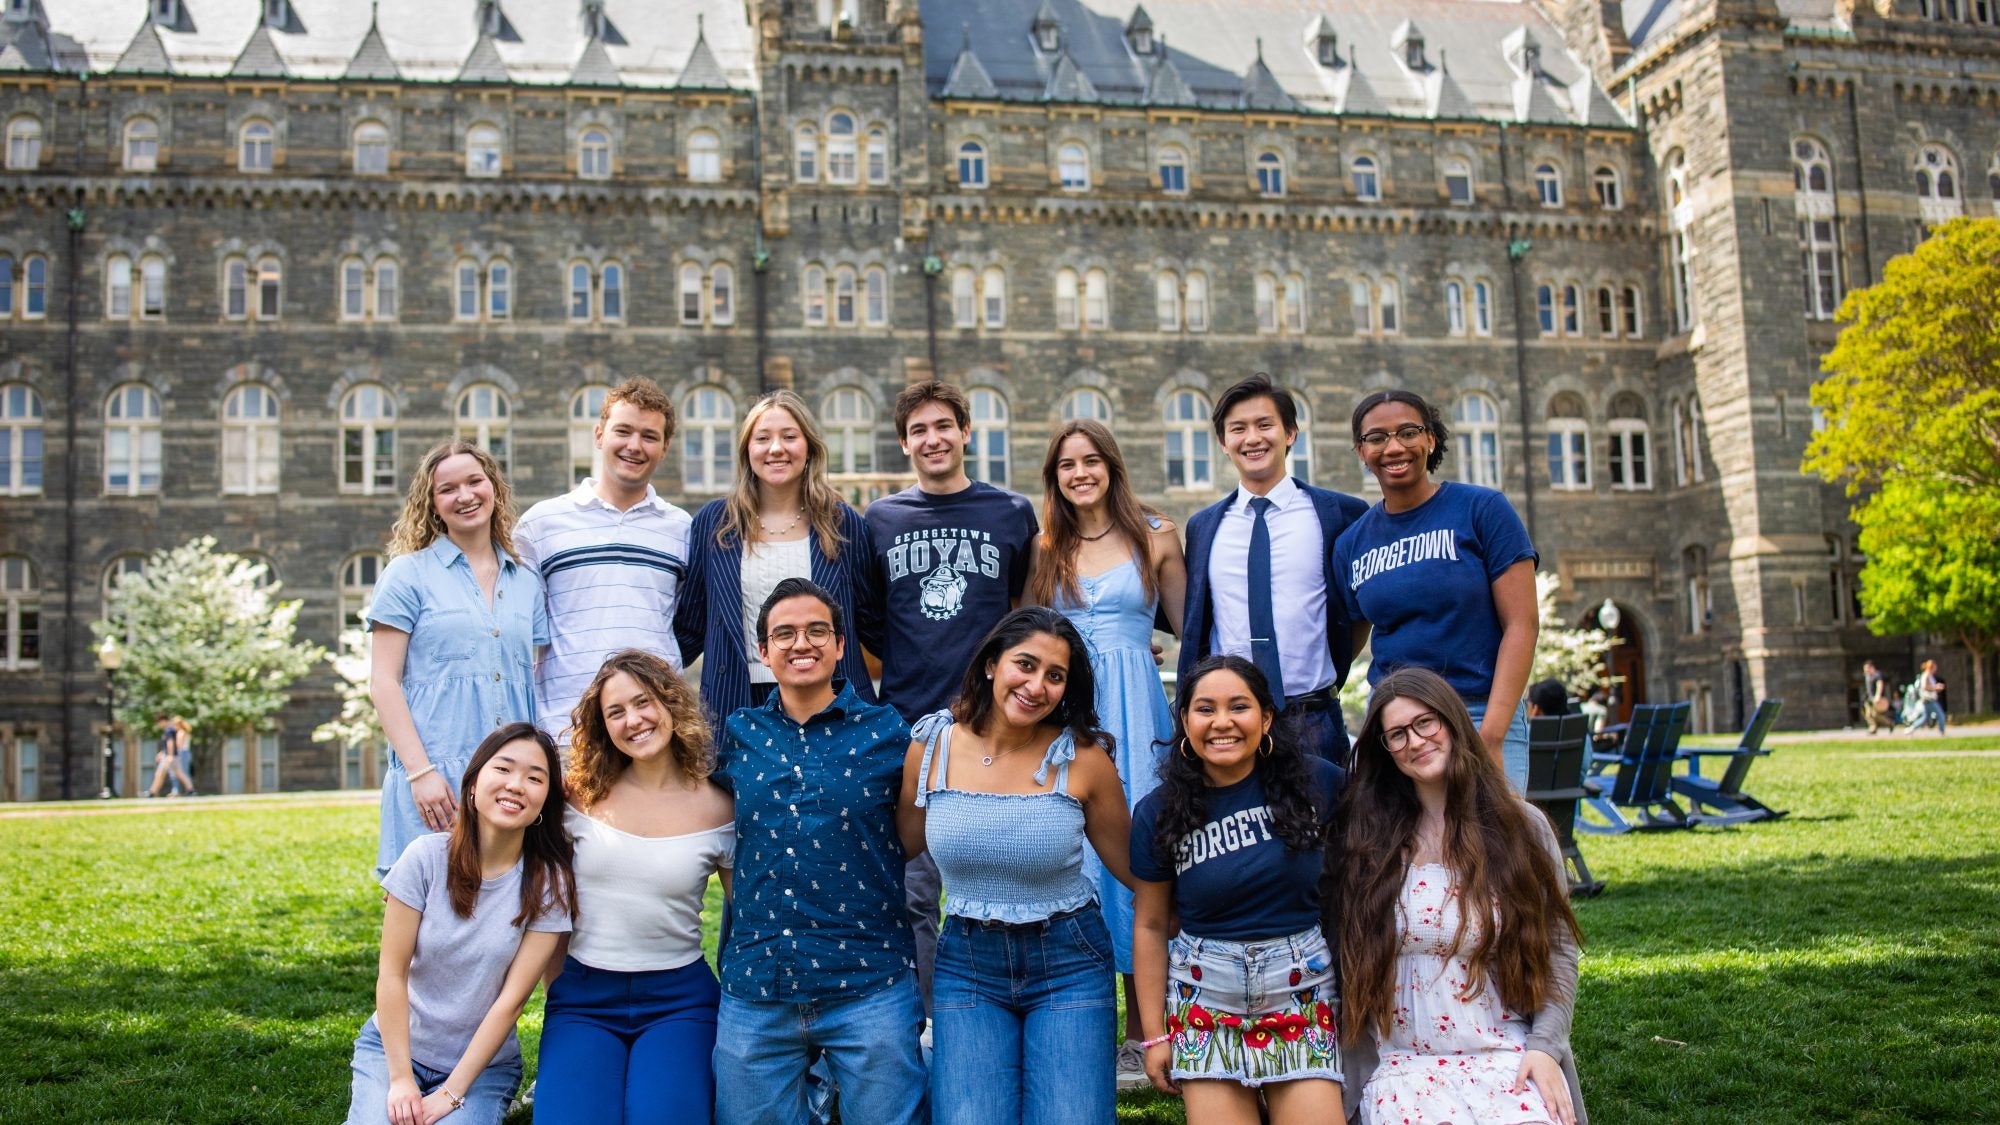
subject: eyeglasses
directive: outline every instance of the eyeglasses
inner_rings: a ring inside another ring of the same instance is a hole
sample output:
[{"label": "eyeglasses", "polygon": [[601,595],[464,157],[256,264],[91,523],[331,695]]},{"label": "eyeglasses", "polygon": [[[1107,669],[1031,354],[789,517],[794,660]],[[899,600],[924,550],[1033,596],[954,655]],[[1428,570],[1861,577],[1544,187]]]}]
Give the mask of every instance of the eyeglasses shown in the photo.
[{"label": "eyeglasses", "polygon": [[803,636],[811,646],[816,648],[825,647],[835,635],[835,629],[830,623],[816,622],[807,626],[802,630],[792,626],[780,626],[771,630],[766,639],[770,644],[782,647],[791,647],[799,637]]},{"label": "eyeglasses", "polygon": [[1401,753],[1409,747],[1412,737],[1429,740],[1438,735],[1442,728],[1442,717],[1435,712],[1425,712],[1407,724],[1383,729],[1381,738],[1391,753]]},{"label": "eyeglasses", "polygon": [[1411,447],[1421,438],[1430,432],[1426,426],[1415,424],[1406,424],[1392,431],[1382,430],[1371,430],[1361,435],[1357,444],[1373,450],[1378,450],[1384,447],[1392,436],[1404,447]]}]

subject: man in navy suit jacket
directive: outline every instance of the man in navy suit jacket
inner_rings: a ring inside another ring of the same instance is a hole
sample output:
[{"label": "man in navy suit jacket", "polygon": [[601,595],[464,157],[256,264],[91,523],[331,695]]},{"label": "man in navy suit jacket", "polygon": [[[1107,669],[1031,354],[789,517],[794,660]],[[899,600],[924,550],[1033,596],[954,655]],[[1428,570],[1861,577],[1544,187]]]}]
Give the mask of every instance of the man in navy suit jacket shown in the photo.
[{"label": "man in navy suit jacket", "polygon": [[[1199,660],[1217,652],[1243,656],[1265,670],[1282,702],[1283,713],[1306,747],[1331,760],[1345,763],[1349,744],[1337,697],[1356,651],[1366,640],[1367,624],[1350,622],[1331,573],[1332,546],[1340,533],[1368,509],[1361,499],[1310,485],[1288,476],[1289,452],[1297,437],[1297,406],[1289,393],[1260,372],[1232,386],[1216,401],[1210,423],[1242,482],[1230,495],[1190,517],[1185,535],[1188,583],[1178,673],[1185,678]],[[1255,635],[1251,565],[1254,539],[1262,536],[1269,559],[1268,596],[1280,623],[1271,639]]]}]

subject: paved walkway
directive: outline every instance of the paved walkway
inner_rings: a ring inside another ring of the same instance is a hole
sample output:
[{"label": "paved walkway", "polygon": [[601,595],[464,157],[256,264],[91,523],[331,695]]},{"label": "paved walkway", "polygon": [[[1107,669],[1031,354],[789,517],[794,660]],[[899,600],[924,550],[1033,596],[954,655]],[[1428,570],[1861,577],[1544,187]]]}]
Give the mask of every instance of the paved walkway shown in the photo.
[{"label": "paved walkway", "polygon": [[[1905,734],[1900,726],[1892,733],[1871,735],[1864,727],[1817,731],[1793,731],[1774,733],[1767,737],[1767,743],[1773,744],[1834,741],[1876,741],[1885,744],[1900,744],[1915,745],[1940,739],[1933,728],[1928,728],[1913,734]],[[1948,732],[1951,737],[1979,737],[1989,740],[1996,746],[2000,746],[2000,722],[1989,722],[1970,726],[1948,725]]]},{"label": "paved walkway", "polygon": [[105,799],[91,798],[66,801],[52,801],[0,807],[0,820],[36,817],[88,816],[137,813],[155,814],[280,805],[287,807],[302,808],[371,805],[379,803],[380,793],[376,790],[288,792],[271,794],[239,794],[143,799]]}]

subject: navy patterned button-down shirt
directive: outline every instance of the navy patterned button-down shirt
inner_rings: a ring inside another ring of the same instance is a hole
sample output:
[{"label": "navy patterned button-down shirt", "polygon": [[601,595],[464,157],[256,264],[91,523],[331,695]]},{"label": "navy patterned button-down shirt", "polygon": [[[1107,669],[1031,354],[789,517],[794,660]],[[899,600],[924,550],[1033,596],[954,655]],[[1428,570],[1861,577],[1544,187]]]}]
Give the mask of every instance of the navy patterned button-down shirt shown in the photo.
[{"label": "navy patterned button-down shirt", "polygon": [[837,696],[827,708],[800,725],[785,712],[775,690],[765,706],[740,708],[726,720],[715,777],[734,791],[737,833],[731,934],[720,959],[723,989],[740,1000],[791,1002],[857,997],[888,987],[914,968],[914,944],[904,910],[903,853],[894,818],[911,730],[892,706],[864,703],[845,681],[836,681]]}]

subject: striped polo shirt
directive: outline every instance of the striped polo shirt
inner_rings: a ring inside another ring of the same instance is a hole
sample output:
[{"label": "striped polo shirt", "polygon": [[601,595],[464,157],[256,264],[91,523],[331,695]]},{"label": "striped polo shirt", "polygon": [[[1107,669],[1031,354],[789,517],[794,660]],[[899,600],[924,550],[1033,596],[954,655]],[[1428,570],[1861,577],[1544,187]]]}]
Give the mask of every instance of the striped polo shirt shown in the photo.
[{"label": "striped polo shirt", "polygon": [[679,670],[682,657],[671,625],[687,565],[691,516],[649,487],[644,500],[623,512],[596,495],[593,480],[587,479],[572,492],[538,503],[520,520],[513,538],[523,560],[540,573],[547,602],[550,639],[537,671],[537,723],[566,747],[572,710],[607,656],[630,647],[656,653]]}]

